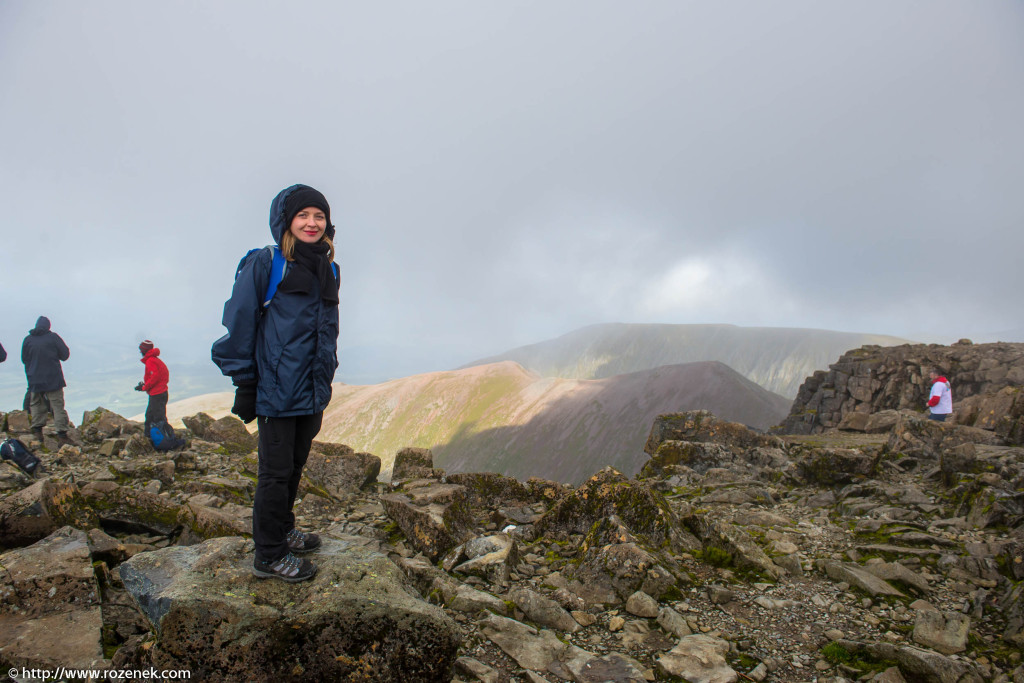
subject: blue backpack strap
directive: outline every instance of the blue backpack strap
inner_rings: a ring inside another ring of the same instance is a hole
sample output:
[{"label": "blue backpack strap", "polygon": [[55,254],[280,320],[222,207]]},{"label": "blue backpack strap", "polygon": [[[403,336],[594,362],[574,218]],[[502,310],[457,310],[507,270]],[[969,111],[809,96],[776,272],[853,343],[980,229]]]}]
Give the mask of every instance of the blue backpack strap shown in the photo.
[{"label": "blue backpack strap", "polygon": [[[288,263],[280,249],[275,244],[264,248],[273,248],[273,256],[269,282],[262,306],[265,308],[270,304],[277,290],[287,271]],[[258,249],[251,249],[240,262],[236,274],[236,279],[245,262],[252,254],[262,250]],[[338,264],[332,262],[332,269],[337,280],[340,276]]]},{"label": "blue backpack strap", "polygon": [[285,273],[287,269],[287,262],[279,248],[275,245],[268,245],[267,247],[250,249],[240,261],[237,267],[235,277],[237,279],[247,261],[256,253],[260,252],[264,249],[273,249],[273,255],[269,282],[262,306],[264,309],[268,306],[276,292],[280,283],[283,279]]},{"label": "blue backpack strap", "polygon": [[287,261],[281,251],[277,246],[273,246],[273,258],[269,282],[263,305],[264,309],[268,306],[273,298],[285,274],[287,267]]}]

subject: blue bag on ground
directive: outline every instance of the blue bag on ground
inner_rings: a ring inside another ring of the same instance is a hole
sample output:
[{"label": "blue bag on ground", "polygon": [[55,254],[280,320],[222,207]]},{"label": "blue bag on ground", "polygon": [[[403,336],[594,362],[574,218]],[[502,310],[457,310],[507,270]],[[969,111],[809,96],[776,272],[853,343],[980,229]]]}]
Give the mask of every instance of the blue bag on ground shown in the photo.
[{"label": "blue bag on ground", "polygon": [[38,471],[42,471],[41,460],[28,449],[20,440],[10,438],[0,443],[0,458],[11,461],[29,475],[33,475]]},{"label": "blue bag on ground", "polygon": [[180,448],[185,445],[185,441],[177,436],[167,421],[160,421],[149,424],[149,431],[148,436],[154,448],[158,451],[168,451]]}]

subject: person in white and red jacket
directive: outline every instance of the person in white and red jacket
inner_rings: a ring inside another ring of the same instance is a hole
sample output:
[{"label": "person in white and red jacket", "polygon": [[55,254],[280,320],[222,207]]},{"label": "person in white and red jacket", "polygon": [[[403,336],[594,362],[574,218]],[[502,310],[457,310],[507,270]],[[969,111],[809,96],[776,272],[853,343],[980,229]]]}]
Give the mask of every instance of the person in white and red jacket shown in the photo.
[{"label": "person in white and red jacket", "polygon": [[952,414],[952,398],[951,389],[949,381],[946,377],[939,374],[934,368],[929,371],[929,377],[932,384],[927,405],[930,412],[929,419],[941,422],[945,421],[948,415]]},{"label": "person in white and red jacket", "polygon": [[145,416],[145,428],[148,435],[151,425],[161,421],[166,421],[166,408],[168,401],[168,390],[169,372],[164,362],[159,359],[160,351],[150,340],[145,340],[139,344],[139,350],[142,355],[141,361],[145,367],[144,380],[136,386],[134,390],[146,392],[149,396],[149,400]]}]

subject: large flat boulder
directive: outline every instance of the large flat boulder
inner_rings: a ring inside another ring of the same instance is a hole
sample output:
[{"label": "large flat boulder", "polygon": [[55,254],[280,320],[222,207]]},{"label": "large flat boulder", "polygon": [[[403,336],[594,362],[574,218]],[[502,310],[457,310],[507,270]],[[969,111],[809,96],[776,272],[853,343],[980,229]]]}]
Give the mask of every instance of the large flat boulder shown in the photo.
[{"label": "large flat boulder", "polygon": [[63,527],[44,539],[30,546],[10,551],[0,556],[0,613],[0,670],[16,667],[36,668],[77,667],[103,668],[102,627],[99,587],[94,574],[86,533],[71,527]]},{"label": "large flat boulder", "polygon": [[449,682],[460,638],[456,625],[438,608],[419,599],[398,568],[382,554],[328,538],[314,558],[320,570],[312,580],[299,584],[257,579],[251,575],[252,545],[241,538],[217,538],[195,546],[169,548],[133,557],[118,568],[125,586],[149,620],[157,636],[155,646],[135,651],[132,664],[203,671],[205,681],[261,680],[441,681]]}]

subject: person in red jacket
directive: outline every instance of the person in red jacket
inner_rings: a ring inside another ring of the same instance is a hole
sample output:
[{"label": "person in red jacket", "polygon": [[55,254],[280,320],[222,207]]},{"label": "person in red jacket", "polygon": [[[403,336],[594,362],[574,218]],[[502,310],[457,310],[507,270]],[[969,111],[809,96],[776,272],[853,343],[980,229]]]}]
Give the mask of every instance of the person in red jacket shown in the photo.
[{"label": "person in red jacket", "polygon": [[147,435],[150,429],[150,425],[162,421],[166,421],[166,408],[168,401],[168,388],[169,372],[164,362],[159,359],[160,351],[150,340],[145,340],[139,344],[139,350],[142,355],[141,361],[145,367],[144,380],[136,386],[134,390],[146,392],[150,397],[145,415],[145,426]]},{"label": "person in red jacket", "polygon": [[928,374],[932,384],[927,405],[930,412],[929,419],[935,421],[944,422],[953,411],[950,381],[935,369],[931,369]]}]

